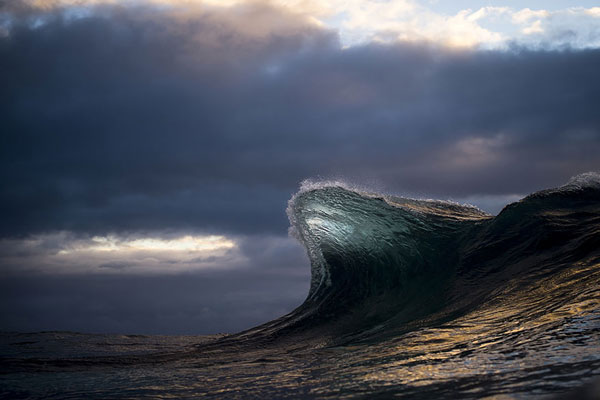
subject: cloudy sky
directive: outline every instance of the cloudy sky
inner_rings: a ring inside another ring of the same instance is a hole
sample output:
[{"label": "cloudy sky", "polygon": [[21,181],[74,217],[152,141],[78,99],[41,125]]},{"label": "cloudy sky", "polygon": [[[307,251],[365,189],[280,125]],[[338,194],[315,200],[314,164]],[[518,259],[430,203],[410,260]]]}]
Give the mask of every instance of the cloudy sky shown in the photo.
[{"label": "cloudy sky", "polygon": [[0,330],[63,330],[132,333],[208,333],[237,331],[282,315],[301,303],[308,291],[310,268],[303,248],[287,235],[286,203],[304,179],[338,179],[378,191],[414,197],[441,198],[474,204],[492,213],[533,191],[559,185],[575,174],[600,168],[600,4],[592,1],[543,1],[347,0],[150,0],[144,1],[0,0],[0,175]]}]

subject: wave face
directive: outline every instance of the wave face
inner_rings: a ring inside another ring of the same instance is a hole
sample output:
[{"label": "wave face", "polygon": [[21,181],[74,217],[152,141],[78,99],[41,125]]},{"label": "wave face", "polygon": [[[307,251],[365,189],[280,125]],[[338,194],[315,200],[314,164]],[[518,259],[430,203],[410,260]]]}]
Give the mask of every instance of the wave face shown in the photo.
[{"label": "wave face", "polygon": [[311,262],[312,274],[310,292],[303,305],[271,327],[306,330],[316,327],[329,327],[338,340],[353,340],[394,335],[411,327],[410,321],[443,321],[465,313],[502,289],[503,285],[527,286],[540,277],[557,273],[577,263],[592,262],[600,257],[600,176],[594,172],[575,177],[563,187],[538,192],[508,206],[497,216],[492,216],[474,207],[443,201],[409,199],[365,192],[337,182],[304,183],[301,189],[289,202],[288,215],[292,226],[289,232],[305,246]]}]

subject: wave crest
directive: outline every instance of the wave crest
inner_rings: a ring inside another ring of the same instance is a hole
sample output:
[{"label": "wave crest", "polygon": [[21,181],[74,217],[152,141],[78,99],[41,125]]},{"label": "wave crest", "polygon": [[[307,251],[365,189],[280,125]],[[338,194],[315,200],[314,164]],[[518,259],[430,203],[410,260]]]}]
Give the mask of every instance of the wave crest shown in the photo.
[{"label": "wave crest", "polygon": [[290,233],[304,245],[310,259],[312,275],[309,295],[303,304],[290,314],[259,328],[260,332],[278,336],[285,332],[327,332],[338,341],[371,338],[377,335],[392,335],[410,328],[411,324],[450,318],[480,305],[508,284],[525,287],[538,277],[558,273],[574,264],[600,259],[600,174],[586,173],[573,178],[564,186],[535,193],[506,207],[496,218],[472,206],[445,201],[413,199],[369,192],[360,187],[337,181],[303,181],[299,191],[288,202],[287,212],[291,223]]}]

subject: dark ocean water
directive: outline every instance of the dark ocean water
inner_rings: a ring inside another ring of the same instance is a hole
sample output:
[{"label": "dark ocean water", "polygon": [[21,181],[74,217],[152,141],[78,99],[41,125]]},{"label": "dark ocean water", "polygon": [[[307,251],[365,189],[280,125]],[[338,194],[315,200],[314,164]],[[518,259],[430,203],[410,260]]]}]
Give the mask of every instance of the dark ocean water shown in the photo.
[{"label": "dark ocean water", "polygon": [[312,276],[310,293],[303,304],[286,316],[238,334],[214,336],[163,336],[95,335],[59,332],[0,334],[0,396],[4,398],[399,398],[600,398],[600,176],[592,173],[578,176],[563,187],[538,192],[506,207],[498,216],[491,216],[473,207],[446,202],[408,199],[363,192],[338,183],[307,183],[289,202],[291,233],[304,244],[311,260]]}]

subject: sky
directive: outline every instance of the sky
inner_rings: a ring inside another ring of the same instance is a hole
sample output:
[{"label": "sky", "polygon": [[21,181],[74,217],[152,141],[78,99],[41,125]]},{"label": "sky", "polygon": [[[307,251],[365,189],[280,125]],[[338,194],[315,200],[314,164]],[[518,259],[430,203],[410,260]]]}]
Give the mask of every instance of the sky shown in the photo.
[{"label": "sky", "polygon": [[420,198],[438,198],[473,204],[493,214],[531,192],[564,184],[572,175],[600,169],[600,4],[589,1],[451,1],[174,0],[118,1],[33,0],[0,2],[0,220],[0,330],[26,331],[57,330],[108,333],[171,334],[205,334],[239,331],[283,315],[302,303],[309,290],[310,264],[302,246],[288,235],[287,202],[305,179],[340,180],[374,191]]}]

